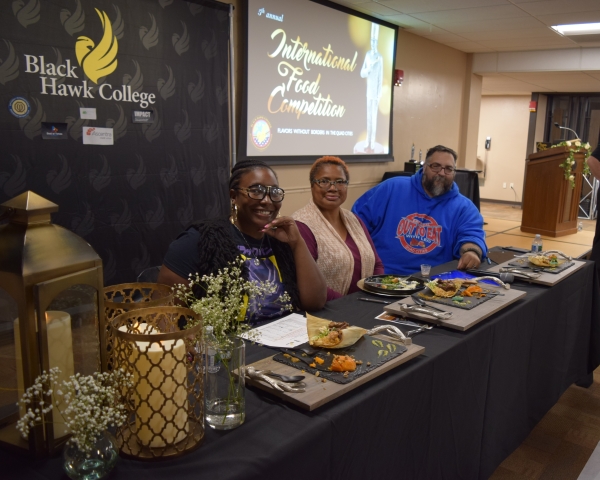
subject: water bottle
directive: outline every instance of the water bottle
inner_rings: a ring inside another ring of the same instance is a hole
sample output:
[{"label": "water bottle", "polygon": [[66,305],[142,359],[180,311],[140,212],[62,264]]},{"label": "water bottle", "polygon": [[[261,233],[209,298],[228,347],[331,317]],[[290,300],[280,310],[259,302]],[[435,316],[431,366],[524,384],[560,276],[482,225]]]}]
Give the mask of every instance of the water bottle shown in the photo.
[{"label": "water bottle", "polygon": [[215,336],[213,332],[213,326],[205,326],[204,329],[204,339],[203,346],[204,344],[205,364],[205,368],[208,373],[215,373],[219,371],[220,367],[215,359],[217,351],[217,341]]},{"label": "water bottle", "polygon": [[536,234],[532,244],[531,252],[534,253],[538,253],[542,252],[542,239],[540,234]]}]

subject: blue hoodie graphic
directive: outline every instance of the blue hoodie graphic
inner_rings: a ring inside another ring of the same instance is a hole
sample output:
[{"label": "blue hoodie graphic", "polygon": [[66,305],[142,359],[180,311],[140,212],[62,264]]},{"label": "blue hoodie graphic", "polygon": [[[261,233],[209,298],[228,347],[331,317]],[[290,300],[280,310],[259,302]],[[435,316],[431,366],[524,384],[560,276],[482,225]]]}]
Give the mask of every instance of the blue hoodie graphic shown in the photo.
[{"label": "blue hoodie graphic", "polygon": [[351,210],[363,220],[370,233],[377,251],[384,264],[386,274],[408,274],[419,272],[421,264],[426,263],[436,266],[460,257],[459,248],[467,242],[478,244],[485,256],[487,250],[483,228],[483,218],[473,203],[460,193],[456,184],[445,194],[431,198],[422,187],[422,170],[411,177],[393,177],[366,192],[355,203]]}]

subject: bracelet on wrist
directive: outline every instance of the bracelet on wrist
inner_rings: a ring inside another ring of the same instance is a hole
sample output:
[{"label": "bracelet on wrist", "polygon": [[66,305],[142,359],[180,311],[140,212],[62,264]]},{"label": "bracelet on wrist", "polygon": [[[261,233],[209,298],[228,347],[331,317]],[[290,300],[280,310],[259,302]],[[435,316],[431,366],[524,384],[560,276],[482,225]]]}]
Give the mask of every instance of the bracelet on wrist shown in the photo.
[{"label": "bracelet on wrist", "polygon": [[478,258],[480,262],[482,258],[482,254],[481,252],[478,248],[474,247],[469,247],[465,248],[462,248],[460,251],[461,256],[468,252],[475,252],[478,257]]}]

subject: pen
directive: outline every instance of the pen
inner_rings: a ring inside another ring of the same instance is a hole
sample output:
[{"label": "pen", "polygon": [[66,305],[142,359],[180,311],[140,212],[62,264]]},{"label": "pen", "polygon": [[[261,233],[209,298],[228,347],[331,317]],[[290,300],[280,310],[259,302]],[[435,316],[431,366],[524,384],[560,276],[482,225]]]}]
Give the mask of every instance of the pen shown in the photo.
[{"label": "pen", "polygon": [[486,257],[487,262],[490,266],[491,265],[491,261],[489,257]]},{"label": "pen", "polygon": [[386,304],[390,304],[393,302],[383,300],[360,297],[357,299],[360,300],[370,302]]}]

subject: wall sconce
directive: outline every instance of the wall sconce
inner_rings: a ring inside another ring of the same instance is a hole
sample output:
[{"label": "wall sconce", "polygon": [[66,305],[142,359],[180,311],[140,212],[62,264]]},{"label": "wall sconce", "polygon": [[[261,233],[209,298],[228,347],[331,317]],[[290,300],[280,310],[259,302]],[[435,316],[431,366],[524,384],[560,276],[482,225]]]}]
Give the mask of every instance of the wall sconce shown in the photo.
[{"label": "wall sconce", "polygon": [[397,87],[402,85],[403,80],[404,76],[404,72],[403,70],[395,69],[394,72],[394,86],[396,86]]}]

